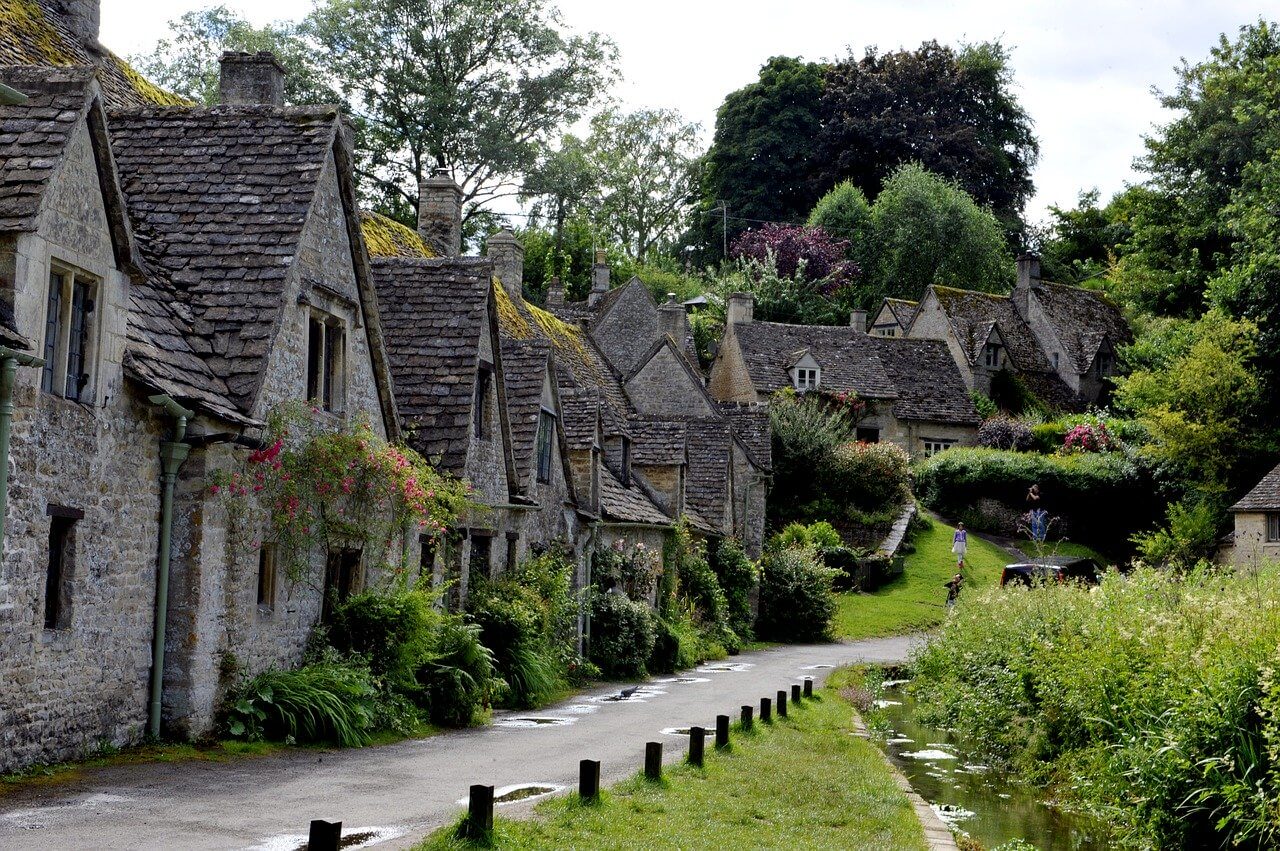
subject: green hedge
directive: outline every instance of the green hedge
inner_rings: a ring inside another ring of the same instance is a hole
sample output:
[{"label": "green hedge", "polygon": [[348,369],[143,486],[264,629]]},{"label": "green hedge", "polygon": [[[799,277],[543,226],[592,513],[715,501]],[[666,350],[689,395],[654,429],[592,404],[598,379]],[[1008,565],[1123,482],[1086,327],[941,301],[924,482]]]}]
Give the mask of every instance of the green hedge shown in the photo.
[{"label": "green hedge", "polygon": [[1149,526],[1159,515],[1161,507],[1148,472],[1123,453],[1046,455],[977,448],[959,448],[940,453],[918,463],[914,471],[917,496],[925,505],[948,516],[968,518],[980,528],[984,516],[976,510],[979,499],[995,499],[1017,514],[1028,509],[1027,492],[1033,484],[1040,486],[1041,504],[1051,515],[1063,518],[1071,539],[1095,543],[1103,549],[1124,549],[1133,530]]}]

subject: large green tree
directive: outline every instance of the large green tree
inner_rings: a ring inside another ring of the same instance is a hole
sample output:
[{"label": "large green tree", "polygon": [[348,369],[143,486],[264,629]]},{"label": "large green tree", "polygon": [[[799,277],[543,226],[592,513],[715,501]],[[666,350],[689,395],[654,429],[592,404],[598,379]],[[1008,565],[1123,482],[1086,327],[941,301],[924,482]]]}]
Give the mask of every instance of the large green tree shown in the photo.
[{"label": "large green tree", "polygon": [[997,41],[954,49],[929,40],[916,49],[882,53],[872,48],[860,59],[851,55],[829,67],[823,101],[824,124],[819,139],[818,157],[824,168],[820,180],[825,187],[847,178],[873,199],[897,167],[913,161],[954,181],[980,204],[991,207],[1010,236],[1022,233],[1022,210],[1033,189],[1031,170],[1038,157],[1038,144],[1032,132],[1032,121],[1013,94],[1013,79],[1007,50]]},{"label": "large green tree", "polygon": [[707,153],[697,228],[708,249],[707,259],[719,259],[722,249],[743,230],[764,222],[801,222],[822,192],[813,178],[816,170],[815,143],[823,122],[821,104],[826,66],[789,57],[772,57],[760,70],[758,80],[728,95],[718,109],[712,145]]},{"label": "large green tree", "polygon": [[1080,194],[1076,207],[1067,209],[1056,205],[1049,206],[1049,219],[1036,235],[1042,263],[1042,273],[1046,279],[1061,283],[1075,284],[1104,277],[1116,256],[1117,247],[1131,236],[1131,231],[1110,206],[1105,208],[1099,205],[1100,193],[1094,189]]},{"label": "large green tree", "polygon": [[571,260],[565,250],[565,225],[580,213],[587,211],[598,190],[599,174],[588,145],[573,135],[564,135],[558,148],[547,151],[543,158],[533,170],[525,176],[519,199],[528,205],[527,227],[536,228],[544,223],[551,228],[552,236],[550,274],[565,274]]}]

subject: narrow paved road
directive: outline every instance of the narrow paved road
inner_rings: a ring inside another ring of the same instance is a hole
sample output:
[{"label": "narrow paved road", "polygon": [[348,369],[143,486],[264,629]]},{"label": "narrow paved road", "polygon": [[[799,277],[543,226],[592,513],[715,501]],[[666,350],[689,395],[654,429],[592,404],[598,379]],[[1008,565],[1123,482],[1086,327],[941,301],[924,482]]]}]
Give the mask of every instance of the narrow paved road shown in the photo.
[{"label": "narrow paved road", "polygon": [[[688,737],[662,731],[699,724],[713,728],[716,714],[736,715],[740,706],[771,695],[808,675],[820,682],[830,667],[855,662],[896,662],[906,659],[912,639],[890,637],[843,644],[781,647],[742,655],[670,678],[655,678],[630,701],[608,701],[618,688],[600,687],[542,711],[498,714],[493,725],[375,748],[328,752],[303,751],[231,762],[133,765],[91,770],[75,780],[0,797],[0,848],[63,849],[258,849],[280,851],[297,847],[313,817],[343,821],[344,835],[356,829],[374,831],[373,842],[401,848],[459,814],[470,783],[484,783],[502,787],[528,783],[572,788],[580,758],[601,759],[604,782],[620,780],[641,769],[645,741],[663,740],[668,761],[682,758]],[[559,719],[544,724],[530,719]]]}]

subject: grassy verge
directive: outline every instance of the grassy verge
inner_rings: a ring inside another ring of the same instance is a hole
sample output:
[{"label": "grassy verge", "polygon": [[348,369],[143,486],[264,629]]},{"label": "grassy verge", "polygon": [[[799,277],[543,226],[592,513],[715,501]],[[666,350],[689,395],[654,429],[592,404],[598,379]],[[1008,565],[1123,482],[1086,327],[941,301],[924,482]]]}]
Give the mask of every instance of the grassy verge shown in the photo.
[{"label": "grassy verge", "polygon": [[1083,544],[1070,541],[1048,541],[1041,545],[1029,541],[1020,544],[1019,548],[1033,558],[1043,555],[1047,556],[1092,558],[1103,566],[1111,566],[1116,564],[1117,560]]},{"label": "grassy verge", "polygon": [[[875,592],[839,594],[834,626],[837,637],[855,639],[899,634],[929,629],[944,619],[946,592],[944,584],[949,581],[955,570],[955,556],[950,552],[954,528],[935,520],[930,527],[919,532],[912,541],[916,551],[906,556],[903,575]],[[1002,568],[1014,560],[1004,550],[971,534],[964,573],[967,591],[971,592],[997,584]]]},{"label": "grassy verge", "polygon": [[[585,805],[574,795],[541,803],[530,820],[497,819],[493,845],[504,849],[677,847],[682,848],[793,848],[924,849],[923,832],[909,802],[897,785],[874,745],[849,733],[854,709],[832,689],[825,689],[791,713],[746,735],[736,730],[730,752],[708,751],[704,769],[683,764],[666,768],[662,783],[636,778],[614,786],[596,805]],[[417,851],[476,847],[456,838],[456,825],[440,829],[417,847]]]}]

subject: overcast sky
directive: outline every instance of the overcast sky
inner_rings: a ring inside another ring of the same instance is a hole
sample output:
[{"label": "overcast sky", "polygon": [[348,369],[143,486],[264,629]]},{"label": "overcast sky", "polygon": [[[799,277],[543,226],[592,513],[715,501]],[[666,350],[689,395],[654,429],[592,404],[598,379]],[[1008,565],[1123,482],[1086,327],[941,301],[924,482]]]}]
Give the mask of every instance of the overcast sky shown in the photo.
[{"label": "overcast sky", "polygon": [[[1018,97],[1033,119],[1042,154],[1034,175],[1037,193],[1026,213],[1039,220],[1048,204],[1072,205],[1080,190],[1098,186],[1105,198],[1136,178],[1131,161],[1141,153],[1141,134],[1167,118],[1149,89],[1172,87],[1178,59],[1200,60],[1221,34],[1257,19],[1266,7],[1238,0],[1172,0],[1148,3],[1105,0],[994,2],[946,2],[942,0],[771,0],[643,0],[627,4],[609,0],[559,0],[565,22],[574,29],[599,31],[612,37],[620,48],[623,82],[615,94],[628,107],[672,107],[702,124],[708,141],[718,105],[727,93],[754,80],[763,61],[776,54],[828,59],[875,44],[884,50],[916,46],[930,38],[949,44],[998,39],[1011,48]],[[144,51],[165,34],[168,21],[190,9],[216,4],[207,0],[102,0],[101,41],[121,55]],[[299,18],[311,7],[311,0],[221,0],[256,23]]]}]

